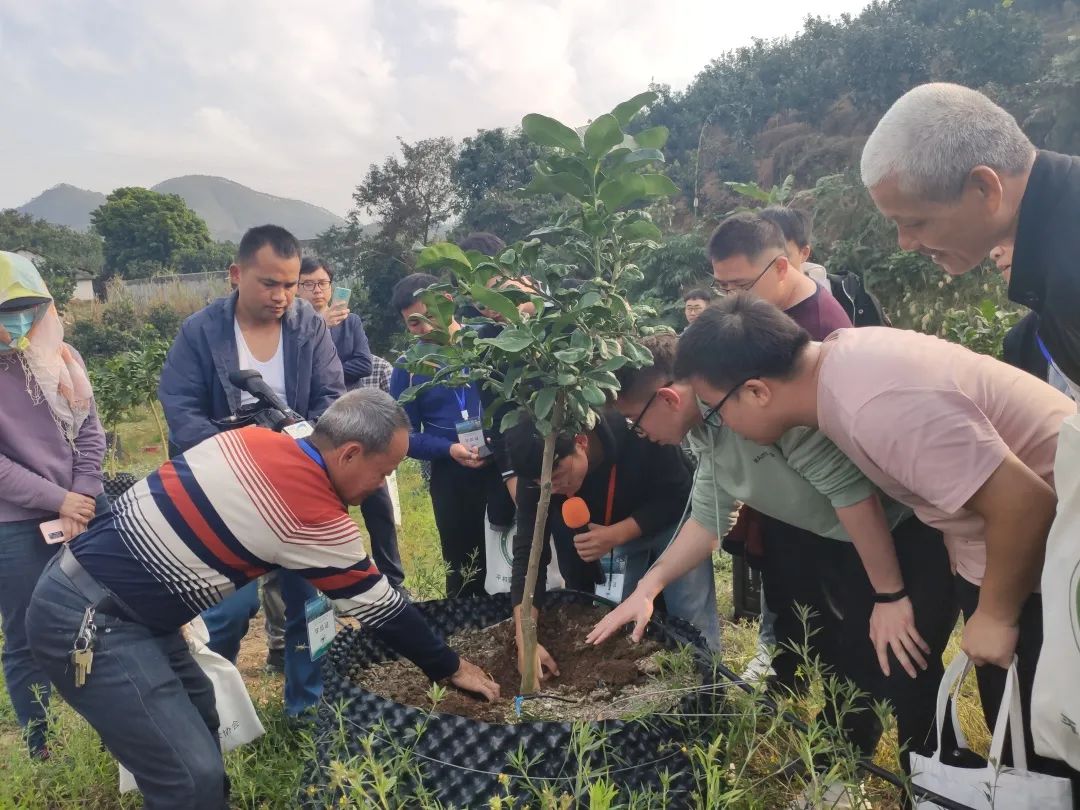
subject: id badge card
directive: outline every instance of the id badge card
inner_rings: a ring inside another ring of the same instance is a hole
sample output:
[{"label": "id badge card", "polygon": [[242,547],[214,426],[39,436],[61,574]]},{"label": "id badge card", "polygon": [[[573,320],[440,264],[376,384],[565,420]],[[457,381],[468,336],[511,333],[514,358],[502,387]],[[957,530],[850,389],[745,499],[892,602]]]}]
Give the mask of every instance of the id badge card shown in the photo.
[{"label": "id badge card", "polygon": [[305,606],[309,652],[312,661],[318,660],[328,651],[336,634],[336,626],[333,606],[330,601],[325,595],[320,594],[306,601]]},{"label": "id badge card", "polygon": [[492,453],[487,443],[484,434],[481,419],[465,419],[455,425],[459,442],[467,448],[471,450],[475,449],[482,459]]},{"label": "id badge card", "polygon": [[627,558],[622,555],[609,555],[601,560],[601,567],[604,577],[604,582],[596,585],[595,590],[596,595],[610,600],[618,605],[623,599],[626,563]]},{"label": "id badge card", "polygon": [[289,425],[283,428],[284,433],[295,439],[307,438],[313,434],[314,430],[313,426],[307,420],[302,420]]}]

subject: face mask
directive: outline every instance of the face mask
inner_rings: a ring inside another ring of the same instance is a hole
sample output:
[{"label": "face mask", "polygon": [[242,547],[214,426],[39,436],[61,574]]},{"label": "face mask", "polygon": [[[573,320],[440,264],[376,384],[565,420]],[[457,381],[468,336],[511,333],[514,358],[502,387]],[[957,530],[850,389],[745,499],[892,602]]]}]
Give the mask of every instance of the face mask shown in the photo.
[{"label": "face mask", "polygon": [[28,347],[30,342],[27,336],[34,323],[36,309],[28,309],[14,312],[0,312],[0,329],[6,330],[11,340],[7,343],[3,342],[3,336],[0,334],[0,350],[24,350]]}]

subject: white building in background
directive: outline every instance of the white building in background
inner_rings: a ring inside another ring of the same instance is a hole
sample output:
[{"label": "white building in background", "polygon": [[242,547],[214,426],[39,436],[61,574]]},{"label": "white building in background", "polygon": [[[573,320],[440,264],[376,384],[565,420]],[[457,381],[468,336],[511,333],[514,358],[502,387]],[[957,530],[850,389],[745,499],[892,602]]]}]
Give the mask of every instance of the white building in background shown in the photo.
[{"label": "white building in background", "polygon": [[[75,287],[71,299],[77,301],[92,301],[95,297],[93,286],[94,275],[80,268],[75,275]],[[21,247],[13,252],[29,260],[37,267],[47,262],[47,258],[33,251]]]}]

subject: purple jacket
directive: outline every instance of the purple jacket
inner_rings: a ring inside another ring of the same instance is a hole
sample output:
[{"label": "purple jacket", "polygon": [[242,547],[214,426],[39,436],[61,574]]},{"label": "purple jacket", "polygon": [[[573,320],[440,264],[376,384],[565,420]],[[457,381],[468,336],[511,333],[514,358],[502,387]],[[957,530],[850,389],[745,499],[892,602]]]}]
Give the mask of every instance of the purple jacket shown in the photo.
[{"label": "purple jacket", "polygon": [[73,450],[55,422],[48,404],[38,394],[37,403],[28,391],[26,374],[16,353],[0,353],[0,523],[55,517],[67,492],[72,491],[92,497],[102,494],[102,463],[105,452],[105,438],[96,410],[92,409],[80,431]]}]

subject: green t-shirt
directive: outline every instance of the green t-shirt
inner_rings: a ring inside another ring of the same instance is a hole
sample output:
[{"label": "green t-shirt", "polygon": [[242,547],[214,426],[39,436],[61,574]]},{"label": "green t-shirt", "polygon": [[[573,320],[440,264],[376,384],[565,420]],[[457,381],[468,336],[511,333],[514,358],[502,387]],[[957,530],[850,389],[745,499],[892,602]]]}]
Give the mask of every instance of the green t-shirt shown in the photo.
[{"label": "green t-shirt", "polygon": [[835,509],[854,505],[876,493],[880,497],[889,527],[894,528],[912,514],[911,510],[883,495],[827,437],[812,428],[795,428],[786,433],[773,445],[760,445],[743,438],[726,427],[718,429],[702,425],[691,431],[688,438],[699,463],[692,496],[691,517],[699,524],[723,537],[734,527],[740,502],[778,520],[827,538],[851,542],[839,520]]}]

